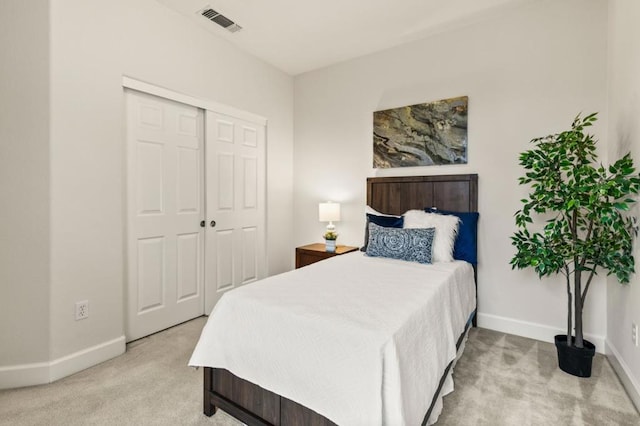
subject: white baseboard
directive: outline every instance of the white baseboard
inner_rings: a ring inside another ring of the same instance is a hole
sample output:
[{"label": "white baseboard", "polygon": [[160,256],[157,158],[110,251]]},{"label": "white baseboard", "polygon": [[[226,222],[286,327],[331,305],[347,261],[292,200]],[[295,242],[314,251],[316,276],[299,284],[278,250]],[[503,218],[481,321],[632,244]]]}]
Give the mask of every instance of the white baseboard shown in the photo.
[{"label": "white baseboard", "polygon": [[52,382],[88,368],[115,357],[124,353],[126,349],[125,335],[117,338],[74,353],[64,357],[51,361],[50,366],[50,382]]},{"label": "white baseboard", "polygon": [[[560,334],[566,334],[566,330],[540,324],[487,314],[478,313],[478,326],[493,330],[516,335],[546,342],[554,343],[554,336]],[[605,354],[605,337],[596,335],[585,334],[585,338],[594,344],[598,353]]]},{"label": "white baseboard", "polygon": [[615,347],[610,341],[606,340],[605,342],[606,348],[606,356],[619,378],[633,403],[638,411],[640,411],[640,384],[631,373],[629,368]]},{"label": "white baseboard", "polygon": [[102,343],[49,362],[34,363],[28,364],[0,367],[0,389],[5,389],[37,385],[50,383],[108,360],[124,353],[126,349],[125,336],[121,336],[110,341]]},{"label": "white baseboard", "polygon": [[41,362],[37,363],[25,364],[0,367],[0,390],[5,389],[29,386],[37,385],[45,383],[49,383],[49,362]]}]

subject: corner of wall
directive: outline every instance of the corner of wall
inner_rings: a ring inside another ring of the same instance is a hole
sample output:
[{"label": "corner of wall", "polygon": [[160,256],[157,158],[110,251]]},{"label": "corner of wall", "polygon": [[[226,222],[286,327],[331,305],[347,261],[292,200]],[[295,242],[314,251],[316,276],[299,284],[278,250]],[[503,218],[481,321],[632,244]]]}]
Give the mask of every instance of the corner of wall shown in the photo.
[{"label": "corner of wall", "polygon": [[606,356],[623,385],[633,403],[638,411],[640,412],[640,383],[637,382],[633,376],[630,369],[613,344],[607,339],[605,342],[605,352]]}]

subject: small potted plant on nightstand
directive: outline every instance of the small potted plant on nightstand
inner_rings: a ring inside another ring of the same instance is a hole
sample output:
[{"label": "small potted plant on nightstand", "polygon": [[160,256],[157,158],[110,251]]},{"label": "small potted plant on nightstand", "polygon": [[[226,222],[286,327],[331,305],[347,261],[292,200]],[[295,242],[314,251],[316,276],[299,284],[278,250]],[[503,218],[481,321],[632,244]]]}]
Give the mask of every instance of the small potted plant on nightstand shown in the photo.
[{"label": "small potted plant on nightstand", "polygon": [[336,250],[336,242],[338,235],[336,232],[332,231],[327,231],[323,236],[325,240],[326,247],[326,251],[329,252],[334,253]]},{"label": "small potted plant on nightstand", "polygon": [[[636,201],[631,197],[640,192],[640,176],[635,171],[631,157],[627,154],[607,168],[597,162],[595,140],[592,135],[584,134],[584,128],[592,125],[596,118],[595,113],[582,118],[577,116],[570,130],[531,140],[536,147],[521,154],[518,162],[527,171],[518,184],[532,186],[528,198],[521,200],[524,206],[514,215],[518,230],[511,238],[517,252],[510,262],[513,268],[533,268],[540,278],[560,273],[565,276],[568,303],[567,334],[555,336],[559,365],[564,372],[581,377],[589,377],[595,349],[593,344],[584,339],[582,316],[587,293],[598,268],[604,270],[610,275],[614,274],[620,283],[628,283],[634,268],[634,259],[632,251],[632,238],[637,232],[635,220],[622,214]],[[543,215],[547,223],[531,231],[536,215]]]}]

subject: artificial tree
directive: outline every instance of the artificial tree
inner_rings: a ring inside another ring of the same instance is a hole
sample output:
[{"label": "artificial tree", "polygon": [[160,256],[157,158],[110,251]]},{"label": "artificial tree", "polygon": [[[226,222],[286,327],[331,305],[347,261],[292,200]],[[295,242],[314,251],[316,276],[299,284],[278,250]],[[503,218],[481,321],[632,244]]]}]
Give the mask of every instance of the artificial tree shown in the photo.
[{"label": "artificial tree", "polygon": [[[518,160],[527,172],[519,180],[519,185],[530,185],[532,190],[522,202],[524,206],[514,214],[518,230],[511,238],[517,252],[510,262],[513,268],[534,268],[540,278],[559,273],[565,275],[568,300],[567,345],[584,348],[582,313],[588,290],[599,268],[617,276],[619,283],[628,283],[634,268],[632,249],[632,238],[637,232],[635,218],[622,213],[628,210],[635,201],[632,197],[640,192],[640,175],[636,174],[632,158],[627,154],[608,167],[599,164],[594,136],[585,133],[585,128],[590,126],[597,120],[597,112],[582,118],[578,115],[574,120],[570,130],[531,140],[536,147],[522,153]],[[546,220],[544,227],[534,222],[534,215]],[[575,336],[572,340],[572,318],[575,326]],[[537,226],[536,232],[529,229]]]}]

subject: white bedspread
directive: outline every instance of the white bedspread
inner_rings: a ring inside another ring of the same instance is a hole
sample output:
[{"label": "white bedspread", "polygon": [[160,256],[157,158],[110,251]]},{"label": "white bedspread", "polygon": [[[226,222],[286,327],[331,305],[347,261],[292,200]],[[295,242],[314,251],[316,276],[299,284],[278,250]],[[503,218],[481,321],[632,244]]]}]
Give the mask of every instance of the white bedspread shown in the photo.
[{"label": "white bedspread", "polygon": [[340,425],[420,425],[445,368],[456,356],[456,342],[475,306],[475,290],[472,265],[460,261],[429,265],[382,258],[372,258],[358,252],[331,258],[288,273],[275,276],[234,290],[224,295],[213,310],[188,365],[223,368],[242,378],[308,407]]}]

